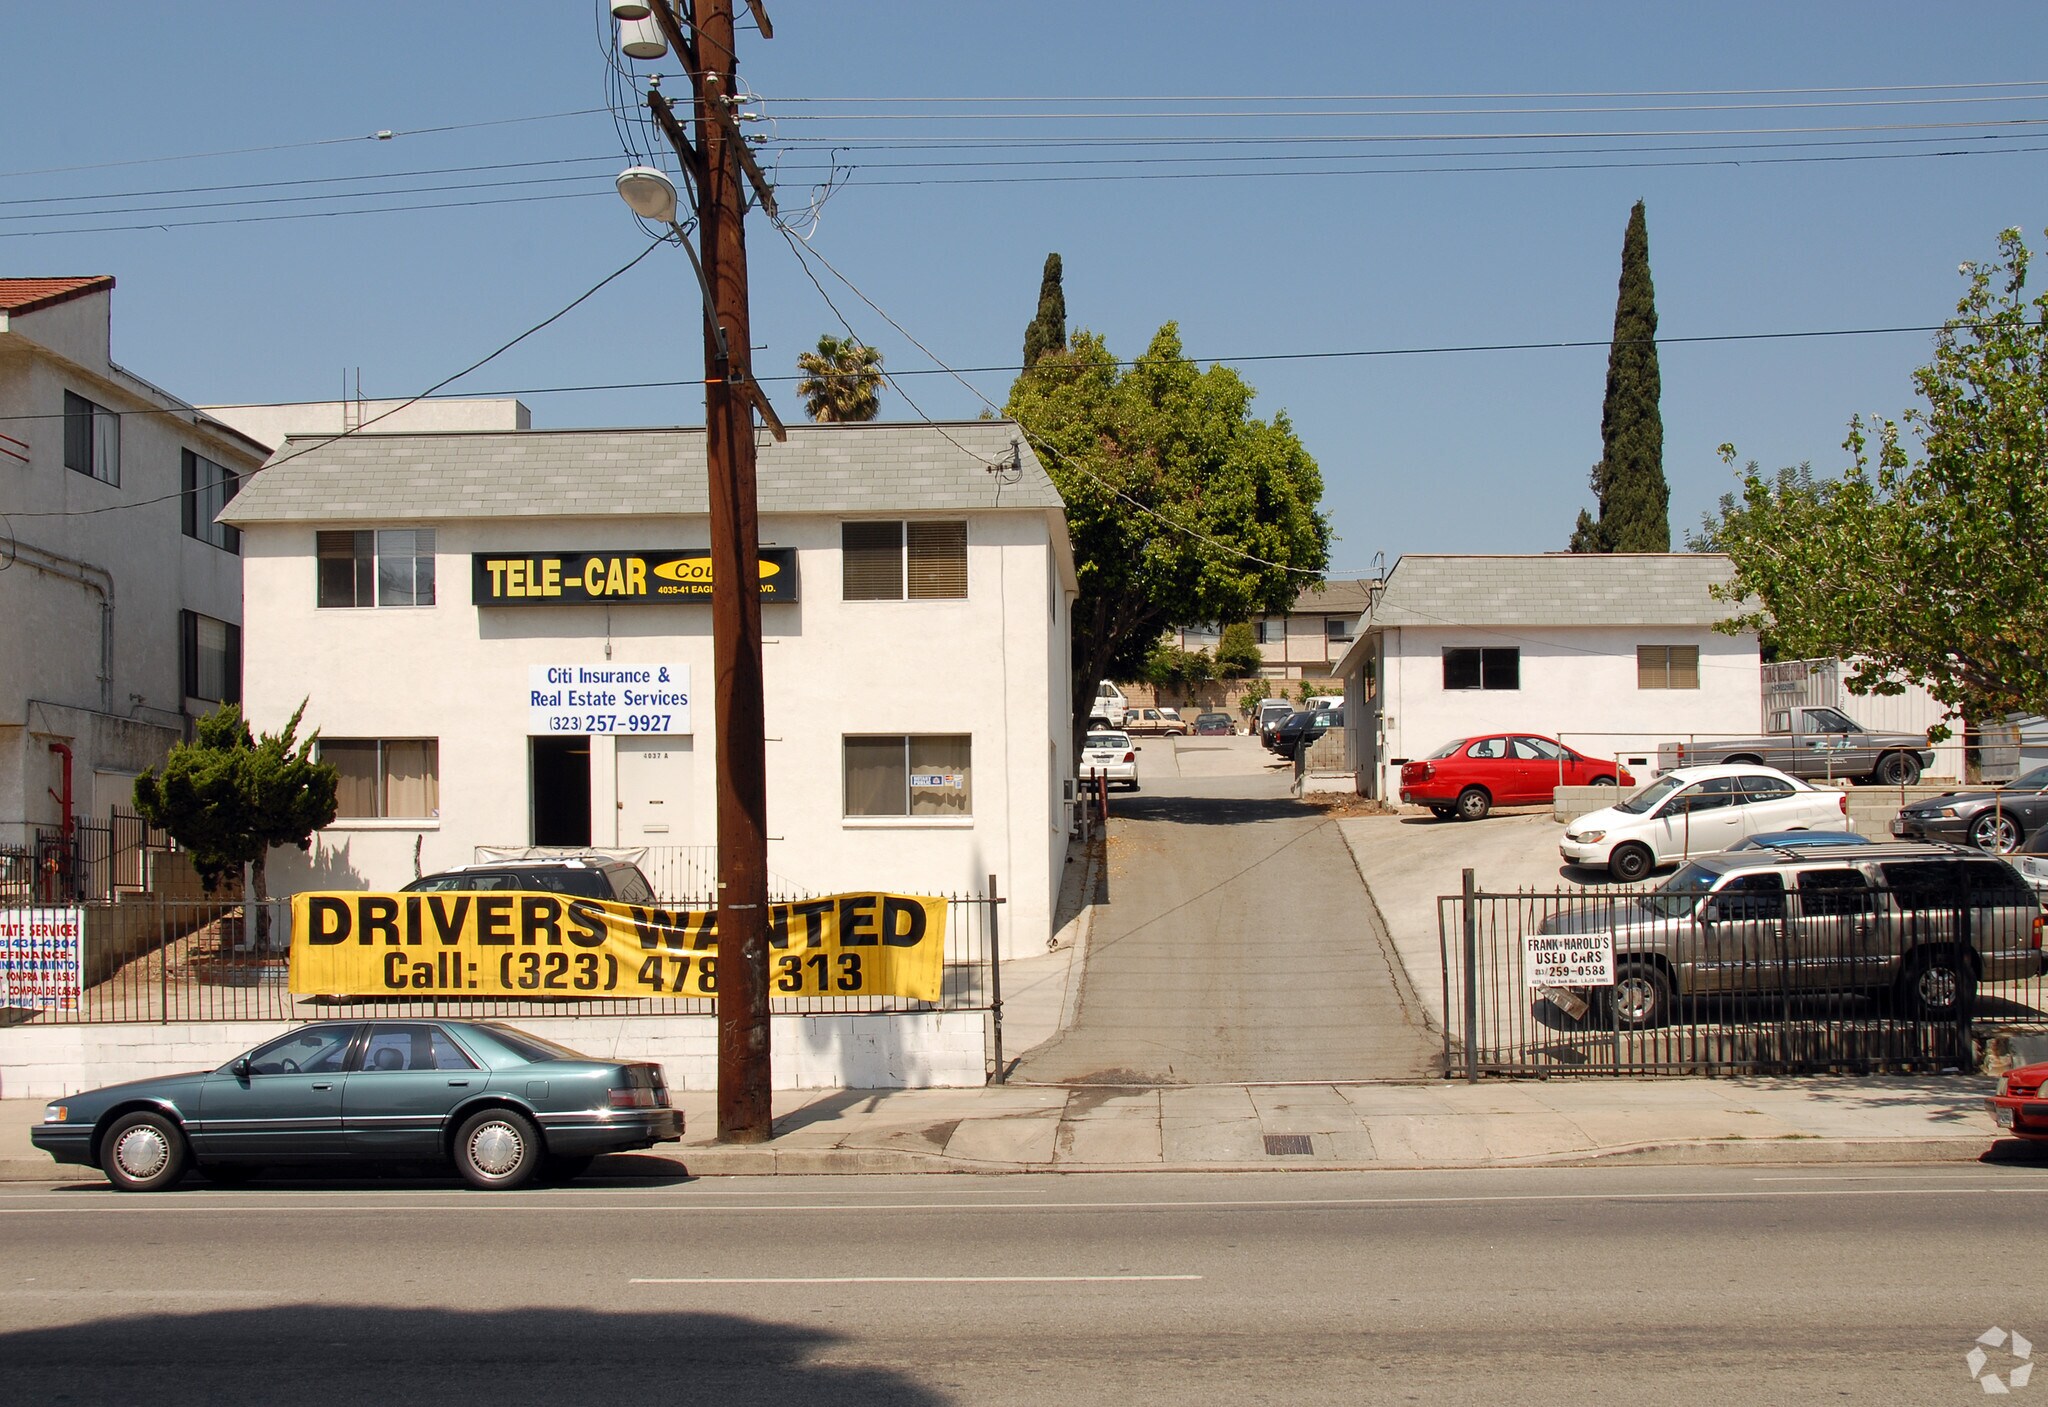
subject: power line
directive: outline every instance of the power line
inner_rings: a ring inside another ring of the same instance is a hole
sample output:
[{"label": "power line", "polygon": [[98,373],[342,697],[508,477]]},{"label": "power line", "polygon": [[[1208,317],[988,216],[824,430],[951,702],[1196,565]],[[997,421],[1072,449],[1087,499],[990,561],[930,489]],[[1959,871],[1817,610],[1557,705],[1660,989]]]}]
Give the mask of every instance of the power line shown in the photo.
[{"label": "power line", "polygon": [[1171,121],[1217,118],[1240,120],[1318,117],[1471,117],[1581,115],[1621,115],[1642,113],[1786,111],[2006,104],[2048,100],[2048,93],[1897,99],[1878,101],[1819,101],[1742,104],[1660,104],[1584,107],[1337,109],[1245,111],[1223,109],[1130,113],[1085,110],[1040,112],[987,111],[964,114],[905,112],[858,114],[827,113],[778,115],[778,121],[799,122],[853,121],[862,123],[919,122]]},{"label": "power line", "polygon": [[[323,449],[343,439],[355,437],[372,425],[424,399],[483,366],[548,327],[633,268],[667,240],[658,239],[651,242],[634,257],[549,316],[516,335],[481,358],[421,392],[340,433],[322,438],[299,450],[236,476],[239,484],[317,449]],[[185,490],[155,497],[81,510],[14,511],[5,516],[29,519],[89,517],[154,505],[184,498]]]},{"label": "power line", "polygon": [[1255,94],[1237,95],[1201,94],[1158,95],[958,96],[901,97],[849,96],[775,97],[777,103],[842,103],[855,104],[914,101],[935,104],[992,102],[1021,103],[1082,101],[1119,103],[1289,101],[1458,101],[1684,97],[1755,96],[1810,94],[1969,91],[2043,86],[2048,80],[2003,80],[1929,84],[1709,89],[1579,91],[1450,92],[1446,93]]}]

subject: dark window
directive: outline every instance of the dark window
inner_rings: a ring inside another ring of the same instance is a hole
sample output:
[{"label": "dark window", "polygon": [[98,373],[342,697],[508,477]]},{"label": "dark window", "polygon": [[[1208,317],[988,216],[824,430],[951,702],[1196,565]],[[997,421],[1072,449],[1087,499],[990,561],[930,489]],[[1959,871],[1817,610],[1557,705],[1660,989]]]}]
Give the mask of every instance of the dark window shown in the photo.
[{"label": "dark window", "polygon": [[113,485],[119,485],[120,418],[118,414],[68,390],[64,395],[65,461],[67,467]]},{"label": "dark window", "polygon": [[1256,625],[1256,643],[1263,644],[1279,643],[1284,637],[1284,623],[1284,619],[1260,619]]},{"label": "dark window", "polygon": [[1795,792],[1795,787],[1785,780],[1754,775],[1747,775],[1737,779],[1747,802],[1779,800],[1791,797]]},{"label": "dark window", "polygon": [[475,1065],[439,1027],[422,1024],[380,1024],[372,1025],[360,1065],[361,1072],[390,1072],[476,1069]]},{"label": "dark window", "polygon": [[1899,908],[1909,911],[1954,908],[1959,902],[1960,876],[1957,866],[1945,860],[1891,862],[1881,866],[1881,872]]},{"label": "dark window", "polygon": [[858,521],[842,524],[843,596],[845,600],[900,600],[904,598],[902,553],[902,523]]},{"label": "dark window", "polygon": [[321,760],[337,767],[336,812],[337,818],[429,818],[438,817],[438,743],[436,739],[323,739],[318,749]]},{"label": "dark window", "polygon": [[1785,893],[1782,877],[1775,873],[1740,875],[1717,892],[1712,906],[1716,918],[1732,921],[1780,920],[1786,913]]},{"label": "dark window", "polygon": [[1874,906],[1868,880],[1858,869],[1844,868],[1807,871],[1797,878],[1802,917],[1857,915],[1872,913]]},{"label": "dark window", "polygon": [[1519,647],[1448,647],[1443,650],[1444,689],[1449,690],[1519,690]]},{"label": "dark window", "polygon": [[252,1074],[261,1075],[338,1072],[342,1069],[349,1043],[357,1028],[353,1025],[300,1028],[250,1052],[248,1058]]},{"label": "dark window", "polygon": [[183,697],[225,703],[240,703],[242,674],[240,627],[188,610],[180,612],[180,660]]},{"label": "dark window", "polygon": [[1967,860],[1962,863],[1962,883],[1967,886],[1974,902],[2032,902],[2034,892],[2009,864],[1994,860]]},{"label": "dark window", "polygon": [[888,735],[884,736],[849,736],[844,739],[844,814],[850,817],[922,816],[971,817],[971,737],[967,735]]},{"label": "dark window", "polygon": [[912,521],[905,524],[908,562],[908,593],[911,600],[965,599],[967,595],[966,523],[962,521]]},{"label": "dark window", "polygon": [[317,603],[320,607],[373,607],[431,606],[435,604],[435,547],[433,530],[384,530],[366,531],[320,531],[316,535]]},{"label": "dark window", "polygon": [[1352,622],[1344,617],[1326,618],[1326,638],[1333,643],[1348,642],[1352,636],[1351,628]]},{"label": "dark window", "polygon": [[225,467],[188,449],[181,452],[182,504],[183,530],[185,535],[230,552],[239,553],[240,534],[235,527],[214,522],[216,517],[234,497],[239,487],[239,476]]},{"label": "dark window", "polygon": [[1677,801],[1677,809],[1693,814],[1724,808],[1735,804],[1743,798],[1738,788],[1738,779],[1733,777],[1713,777],[1705,780],[1681,793]]}]

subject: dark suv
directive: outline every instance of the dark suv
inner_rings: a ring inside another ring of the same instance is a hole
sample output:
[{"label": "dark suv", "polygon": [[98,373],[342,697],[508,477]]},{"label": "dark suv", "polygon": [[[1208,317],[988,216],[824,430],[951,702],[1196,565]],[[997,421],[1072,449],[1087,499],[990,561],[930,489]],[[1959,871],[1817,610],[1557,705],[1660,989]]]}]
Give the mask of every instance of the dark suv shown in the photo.
[{"label": "dark suv", "polygon": [[2021,980],[2043,971],[2041,903],[2012,865],[1970,847],[1920,843],[1879,843],[1726,851],[1696,859],[1654,891],[1582,900],[1541,922],[1540,935],[1599,935],[1612,944],[1614,984],[1599,995],[1609,1016],[1625,1030],[1668,1022],[1676,1001],[1695,996],[1752,996],[1784,992],[1874,995],[1908,1018],[1925,1021],[1951,1020],[1977,984]]},{"label": "dark suv", "polygon": [[651,886],[634,863],[605,856],[594,855],[579,857],[479,862],[421,877],[404,886],[400,892],[433,892],[516,891],[558,893],[631,904],[650,904],[656,902]]}]

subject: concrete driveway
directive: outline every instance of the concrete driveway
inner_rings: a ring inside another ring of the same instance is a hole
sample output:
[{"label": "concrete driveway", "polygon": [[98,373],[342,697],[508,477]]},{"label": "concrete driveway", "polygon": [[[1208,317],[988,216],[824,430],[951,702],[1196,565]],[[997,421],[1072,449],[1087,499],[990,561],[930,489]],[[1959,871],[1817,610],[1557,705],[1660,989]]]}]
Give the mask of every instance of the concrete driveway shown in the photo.
[{"label": "concrete driveway", "polygon": [[1442,1049],[1396,964],[1335,821],[1290,797],[1291,770],[1248,737],[1147,740],[1140,758],[1141,792],[1113,794],[1105,901],[1093,915],[1077,1021],[1067,1030],[1023,1057],[1011,1079],[1047,1083],[1148,1085],[1418,1079],[1435,1073]]}]

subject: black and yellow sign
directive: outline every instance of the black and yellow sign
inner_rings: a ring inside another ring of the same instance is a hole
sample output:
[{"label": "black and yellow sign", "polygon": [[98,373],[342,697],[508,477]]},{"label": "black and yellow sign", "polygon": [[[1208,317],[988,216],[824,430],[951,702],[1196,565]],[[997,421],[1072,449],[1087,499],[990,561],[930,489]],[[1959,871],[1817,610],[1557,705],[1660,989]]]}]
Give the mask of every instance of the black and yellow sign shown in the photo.
[{"label": "black and yellow sign", "polygon": [[[472,553],[472,597],[474,605],[537,605],[594,603],[652,603],[709,602],[712,592],[712,563],[708,549]],[[796,550],[769,547],[759,552],[760,596],[764,602],[794,602],[800,599]]]},{"label": "black and yellow sign", "polygon": [[[290,988],[294,993],[421,997],[520,996],[576,999],[717,995],[716,911],[660,909],[547,893],[403,893],[309,892],[293,896]],[[947,910],[945,899],[860,892],[770,906],[770,996],[890,996],[935,1002],[941,994]]]}]

